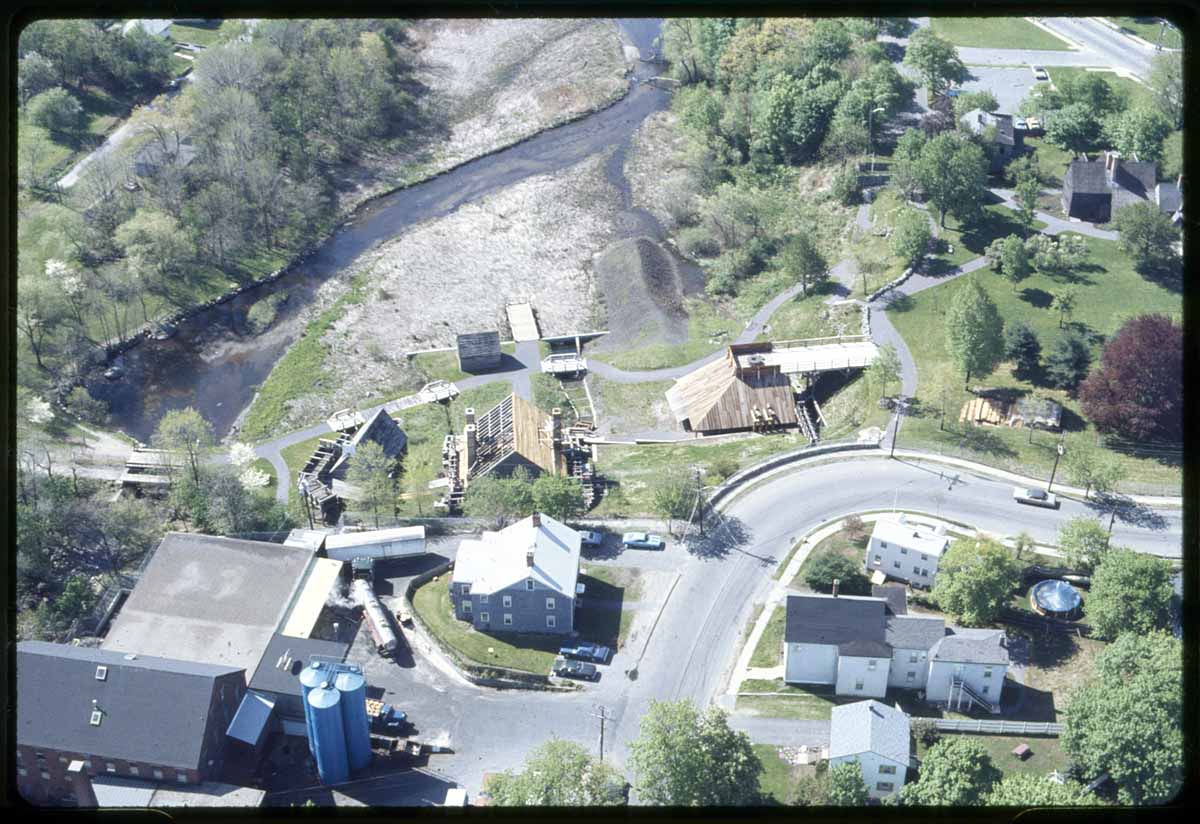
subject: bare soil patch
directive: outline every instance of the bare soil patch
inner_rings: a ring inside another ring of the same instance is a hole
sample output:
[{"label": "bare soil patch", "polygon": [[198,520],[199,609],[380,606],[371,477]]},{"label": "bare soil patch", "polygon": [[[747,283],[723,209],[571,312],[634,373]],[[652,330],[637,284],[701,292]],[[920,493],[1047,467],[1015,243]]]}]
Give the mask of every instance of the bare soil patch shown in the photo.
[{"label": "bare soil patch", "polygon": [[667,230],[675,228],[676,224],[667,205],[690,174],[683,160],[686,139],[679,126],[677,117],[671,111],[662,111],[648,117],[634,135],[625,165],[625,173],[629,182],[634,204],[648,210]]}]

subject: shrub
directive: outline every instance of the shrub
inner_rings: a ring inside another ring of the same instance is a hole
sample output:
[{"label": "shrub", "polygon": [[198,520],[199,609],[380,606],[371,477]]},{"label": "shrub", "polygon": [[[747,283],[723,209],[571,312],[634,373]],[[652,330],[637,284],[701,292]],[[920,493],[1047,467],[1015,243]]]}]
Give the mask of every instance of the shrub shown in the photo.
[{"label": "shrub", "polygon": [[275,321],[279,307],[284,299],[284,294],[276,293],[267,296],[257,301],[252,305],[247,314],[247,324],[253,334],[261,334]]},{"label": "shrub", "polygon": [[851,540],[858,541],[865,539],[869,534],[869,530],[860,515],[853,514],[844,519],[843,529]]},{"label": "shrub", "polygon": [[857,171],[853,165],[844,165],[839,173],[834,177],[831,187],[831,194],[837,202],[845,206],[855,205],[860,201],[861,193]]},{"label": "shrub", "polygon": [[678,247],[683,254],[692,258],[709,258],[714,257],[720,253],[720,244],[707,228],[700,226],[693,226],[681,230],[678,237]]},{"label": "shrub", "polygon": [[832,591],[834,579],[839,580],[839,594],[854,595],[870,595],[870,581],[861,573],[859,564],[839,554],[825,554],[814,558],[805,575],[805,582],[814,590],[827,593]]}]

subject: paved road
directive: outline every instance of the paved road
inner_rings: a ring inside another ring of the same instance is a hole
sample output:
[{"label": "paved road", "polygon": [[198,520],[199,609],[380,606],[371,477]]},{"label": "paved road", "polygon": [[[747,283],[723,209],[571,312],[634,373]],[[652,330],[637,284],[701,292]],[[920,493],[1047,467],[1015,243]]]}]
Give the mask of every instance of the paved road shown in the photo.
[{"label": "paved road", "polygon": [[800,720],[740,715],[733,715],[730,719],[730,726],[734,729],[746,732],[755,743],[772,744],[783,746],[828,746],[830,733],[830,720]]},{"label": "paved road", "polygon": [[997,66],[1070,66],[1108,68],[1144,79],[1148,78],[1151,62],[1156,52],[1133,39],[1114,31],[1092,18],[1080,17],[1042,18],[1043,25],[1072,41],[1080,47],[1068,51],[971,47],[958,46],[957,51],[964,63]]}]

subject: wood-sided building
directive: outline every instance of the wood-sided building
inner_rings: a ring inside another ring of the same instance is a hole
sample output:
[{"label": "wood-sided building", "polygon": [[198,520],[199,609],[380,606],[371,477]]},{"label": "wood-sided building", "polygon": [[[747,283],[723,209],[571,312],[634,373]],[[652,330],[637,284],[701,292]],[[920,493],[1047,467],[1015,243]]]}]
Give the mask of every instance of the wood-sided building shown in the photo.
[{"label": "wood-sided building", "polygon": [[498,369],[502,361],[502,354],[499,333],[494,331],[459,334],[456,339],[459,370],[469,373],[482,372]]},{"label": "wood-sided building", "polygon": [[760,355],[771,351],[772,343],[730,344],[724,356],[680,378],[665,394],[675,419],[687,430],[709,434],[750,429],[756,430],[792,426],[798,423],[795,394],[790,380],[778,364],[766,364]]}]

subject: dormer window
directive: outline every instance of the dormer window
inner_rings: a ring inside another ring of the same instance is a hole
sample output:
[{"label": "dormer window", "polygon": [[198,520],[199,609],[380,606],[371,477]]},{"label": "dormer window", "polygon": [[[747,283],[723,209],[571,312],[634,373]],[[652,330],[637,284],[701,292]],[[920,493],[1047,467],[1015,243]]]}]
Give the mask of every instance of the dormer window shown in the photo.
[{"label": "dormer window", "polygon": [[532,578],[526,580],[526,588],[529,592],[534,590],[534,582]]},{"label": "dormer window", "polygon": [[96,667],[95,675],[95,679],[99,681],[104,681],[106,680],[108,668],[104,665],[100,665]]},{"label": "dormer window", "polygon": [[103,715],[102,711],[96,710],[92,710],[90,718],[90,725],[95,726],[100,726],[102,719]]}]

